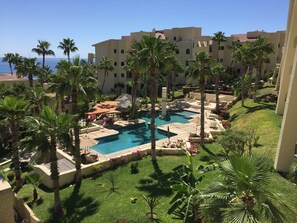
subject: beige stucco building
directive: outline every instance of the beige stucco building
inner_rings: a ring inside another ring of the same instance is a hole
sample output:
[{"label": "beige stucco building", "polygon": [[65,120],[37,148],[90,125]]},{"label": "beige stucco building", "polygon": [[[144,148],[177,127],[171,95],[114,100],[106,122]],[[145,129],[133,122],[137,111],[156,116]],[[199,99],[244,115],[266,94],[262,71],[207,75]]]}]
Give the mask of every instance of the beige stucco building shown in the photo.
[{"label": "beige stucco building", "polygon": [[[125,61],[132,42],[141,40],[143,35],[153,35],[162,39],[170,40],[176,43],[178,49],[176,53],[176,56],[184,66],[188,66],[188,61],[193,58],[194,52],[207,51],[212,57],[216,58],[227,67],[232,67],[235,75],[242,73],[241,65],[236,63],[232,59],[232,42],[237,41],[242,42],[253,41],[260,36],[266,36],[275,47],[275,54],[271,56],[269,64],[265,64],[263,68],[264,73],[271,71],[275,68],[276,64],[280,62],[285,39],[285,31],[279,31],[270,33],[262,31],[248,32],[245,34],[235,34],[226,38],[226,42],[222,42],[219,50],[217,44],[217,43],[213,41],[211,36],[202,36],[202,29],[197,27],[186,27],[184,28],[176,28],[160,30],[153,30],[150,32],[141,31],[132,33],[128,36],[122,36],[121,39],[112,39],[97,43],[93,45],[95,48],[95,54],[88,54],[89,61],[94,63],[95,66],[98,66],[102,57],[105,56],[113,60],[114,71],[109,73],[103,92],[109,92],[116,89],[116,84],[121,83],[125,85],[127,80],[131,79],[131,75],[124,70]],[[179,75],[176,81],[177,86],[186,84],[186,74]],[[102,84],[103,76],[103,71],[97,71],[99,74],[99,80]],[[139,87],[142,86],[140,82]]]},{"label": "beige stucco building", "polygon": [[275,162],[275,168],[277,171],[288,172],[288,171],[293,160],[294,155],[296,151],[297,133],[297,46],[297,0],[290,0],[290,4],[288,16],[287,27],[287,34],[285,39],[284,54],[281,62],[280,73],[280,85],[278,101],[276,109],[276,113],[284,116],[283,117],[280,135]]}]

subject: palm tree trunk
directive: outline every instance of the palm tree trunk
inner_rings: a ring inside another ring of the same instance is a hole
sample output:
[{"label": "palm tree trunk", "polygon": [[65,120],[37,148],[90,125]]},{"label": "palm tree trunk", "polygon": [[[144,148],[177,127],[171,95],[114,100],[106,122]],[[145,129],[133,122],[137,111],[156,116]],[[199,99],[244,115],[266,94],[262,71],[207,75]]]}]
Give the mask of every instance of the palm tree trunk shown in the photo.
[{"label": "palm tree trunk", "polygon": [[244,65],[244,71],[241,78],[241,106],[244,107],[245,95],[245,76],[247,69],[247,65]]},{"label": "palm tree trunk", "polygon": [[10,72],[11,70],[11,75],[13,75],[12,66],[11,62],[10,64],[9,62]]},{"label": "palm tree trunk", "polygon": [[219,79],[217,76],[215,79],[215,88],[216,102],[216,112],[218,115],[220,110],[219,105]]},{"label": "palm tree trunk", "polygon": [[176,75],[177,74],[173,73],[172,80],[172,100],[176,99],[175,98],[175,95],[174,95],[176,88]]},{"label": "palm tree trunk", "polygon": [[205,113],[204,115],[205,110],[204,105],[205,100],[204,85],[205,87],[204,75],[202,74],[200,81],[200,85],[201,101],[201,113],[200,134],[201,141],[200,142],[201,147],[204,147],[205,130],[204,127]]},{"label": "palm tree trunk", "polygon": [[251,65],[249,65],[248,72],[248,97],[251,98],[252,92],[252,86],[251,88],[252,82],[252,76],[253,66]]},{"label": "palm tree trunk", "polygon": [[74,128],[74,138],[75,142],[74,155],[75,160],[76,174],[75,178],[76,182],[80,182],[82,180],[81,165],[80,146],[79,130],[78,119],[78,106],[77,95],[77,91],[76,87],[73,87],[72,90],[72,114],[75,115],[75,120],[76,124]]},{"label": "palm tree trunk", "polygon": [[155,72],[155,67],[152,67],[151,72],[151,92],[150,90],[151,96],[151,124],[150,128],[151,132],[151,155],[152,161],[156,161],[156,154],[155,149],[156,145],[155,132],[156,127],[155,126],[155,116],[156,118],[155,106],[157,95],[157,83],[158,78]]},{"label": "palm tree trunk", "polygon": [[21,189],[22,185],[21,172],[19,156],[19,148],[18,144],[19,138],[19,129],[18,125],[17,120],[12,120],[10,123],[11,132],[12,140],[13,158],[12,160],[14,165],[14,170],[16,182],[16,186],[15,186],[14,190],[16,193]]},{"label": "palm tree trunk", "polygon": [[32,89],[33,87],[33,75],[31,74],[28,75],[29,83],[29,85]]},{"label": "palm tree trunk", "polygon": [[54,199],[54,212],[56,216],[61,216],[63,213],[62,203],[61,202],[59,190],[59,175],[57,158],[56,151],[56,141],[54,136],[52,136],[51,139],[51,146],[52,148],[50,152],[50,163],[51,177],[53,185]]},{"label": "palm tree trunk", "polygon": [[67,51],[68,62],[70,62],[70,53],[71,52]]},{"label": "palm tree trunk", "polygon": [[258,67],[255,79],[254,93],[253,100],[254,98],[254,102],[256,102],[256,96],[258,88],[259,83],[259,79],[261,75],[262,71],[262,61],[259,61],[258,66]]},{"label": "palm tree trunk", "polygon": [[107,74],[107,71],[105,70],[103,82],[101,88],[101,93],[103,93],[103,91],[104,87]]},{"label": "palm tree trunk", "polygon": [[64,95],[61,95],[61,99],[60,97],[61,103],[61,112],[64,113],[65,113],[65,104]]}]

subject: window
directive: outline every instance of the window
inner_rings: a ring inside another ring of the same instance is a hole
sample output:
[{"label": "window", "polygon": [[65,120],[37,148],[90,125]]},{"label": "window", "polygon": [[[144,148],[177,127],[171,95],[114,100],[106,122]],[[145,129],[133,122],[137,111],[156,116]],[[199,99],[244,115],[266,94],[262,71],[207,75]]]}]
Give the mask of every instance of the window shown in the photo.
[{"label": "window", "polygon": [[127,73],[127,78],[132,78],[132,73],[130,72]]},{"label": "window", "polygon": [[114,89],[118,88],[117,87],[117,84],[114,84]]},{"label": "window", "polygon": [[280,48],[280,42],[278,45],[278,48]]},{"label": "window", "polygon": [[121,62],[121,66],[124,66],[125,63],[123,62]]},{"label": "window", "polygon": [[177,54],[179,54],[179,50],[178,49],[174,52]]},{"label": "window", "polygon": [[121,53],[122,54],[124,54],[124,50],[122,48]]},{"label": "window", "polygon": [[220,62],[223,62],[223,59],[221,57]]},{"label": "window", "polygon": [[121,73],[121,77],[124,78],[124,73]]},{"label": "window", "polygon": [[186,49],[186,54],[190,54],[190,49]]},{"label": "window", "polygon": [[114,66],[117,66],[117,62],[114,62]]},{"label": "window", "polygon": [[118,50],[114,49],[114,53],[117,53],[117,51]]},{"label": "window", "polygon": [[236,72],[239,73],[240,73],[240,69],[237,69]]},{"label": "window", "polygon": [[176,36],[175,37],[174,35],[173,40],[176,41]]},{"label": "window", "polygon": [[212,52],[212,45],[209,45],[209,52]]},{"label": "window", "polygon": [[144,84],[142,82],[141,85],[141,89],[144,88]]},{"label": "window", "polygon": [[116,78],[117,77],[117,73],[114,73],[114,77]]},{"label": "window", "polygon": [[220,50],[224,50],[224,46],[220,46]]},{"label": "window", "polygon": [[189,61],[187,60],[185,64],[187,67],[189,65]]}]

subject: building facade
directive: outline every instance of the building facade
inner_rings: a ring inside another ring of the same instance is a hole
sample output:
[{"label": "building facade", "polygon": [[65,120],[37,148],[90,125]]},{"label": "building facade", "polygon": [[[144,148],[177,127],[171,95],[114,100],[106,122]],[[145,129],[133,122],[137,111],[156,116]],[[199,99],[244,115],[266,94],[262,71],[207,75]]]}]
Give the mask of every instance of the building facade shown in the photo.
[{"label": "building facade", "polygon": [[288,16],[287,27],[287,32],[285,40],[284,53],[281,63],[280,70],[280,85],[277,105],[276,110],[277,114],[283,115],[283,117],[280,134],[277,150],[275,162],[274,166],[277,171],[288,172],[294,158],[294,154],[297,153],[296,149],[297,137],[297,93],[297,0],[290,0],[290,4]]},{"label": "building facade", "polygon": [[[128,52],[133,41],[140,41],[143,35],[152,35],[157,37],[175,42],[177,46],[176,57],[185,67],[188,65],[190,59],[193,59],[194,54],[203,51],[208,52],[210,56],[219,60],[224,66],[230,68],[231,66],[235,75],[241,74],[242,70],[241,65],[236,63],[232,59],[232,42],[237,41],[242,43],[255,40],[260,36],[266,36],[275,48],[275,54],[271,56],[269,64],[265,64],[263,68],[264,73],[271,71],[275,68],[276,64],[281,60],[282,50],[285,40],[285,31],[279,31],[270,33],[262,31],[249,32],[245,34],[235,34],[226,38],[226,42],[222,42],[219,50],[217,43],[212,40],[212,36],[202,36],[202,29],[197,27],[187,27],[183,28],[176,28],[160,30],[153,30],[150,32],[139,31],[141,32],[132,32],[129,36],[124,36],[120,39],[110,39],[93,45],[95,48],[95,54],[89,54],[89,62],[94,63],[94,66],[98,66],[103,55],[113,60],[114,71],[109,73],[103,91],[105,92],[109,92],[116,89],[118,84],[124,84],[126,87],[126,81],[130,79],[132,76],[123,69],[125,65]],[[179,75],[176,80],[177,85],[186,85],[186,73],[183,75]],[[103,76],[103,71],[97,71],[99,80],[102,84]],[[139,89],[142,86],[140,82]]]}]

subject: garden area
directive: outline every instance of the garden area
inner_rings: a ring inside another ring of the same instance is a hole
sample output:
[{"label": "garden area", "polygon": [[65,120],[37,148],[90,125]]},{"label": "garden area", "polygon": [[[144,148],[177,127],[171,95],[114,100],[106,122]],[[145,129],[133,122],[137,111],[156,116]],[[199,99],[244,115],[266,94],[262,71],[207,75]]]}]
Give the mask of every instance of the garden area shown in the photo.
[{"label": "garden area", "polygon": [[[95,175],[82,181],[81,184],[71,185],[60,190],[64,211],[63,217],[59,220],[54,217],[52,207],[53,209],[54,198],[53,193],[41,187],[37,189],[40,199],[32,203],[33,196],[32,194],[33,186],[29,184],[25,184],[18,194],[26,201],[38,217],[46,222],[151,222],[147,215],[150,211],[149,202],[144,198],[157,197],[153,211],[156,216],[157,222],[182,222],[181,216],[172,214],[168,216],[167,212],[171,206],[170,202],[176,193],[170,186],[172,185],[171,179],[174,172],[173,169],[182,164],[187,164],[187,160],[185,156],[158,156],[157,161],[153,164],[149,156],[142,159],[103,173]],[[244,130],[250,128],[255,128],[259,137],[257,144],[252,150],[252,154],[263,153],[271,159],[271,166],[275,154],[281,122],[281,117],[275,114],[275,103],[261,100],[254,104],[251,99],[247,99],[245,107],[241,107],[239,101],[229,110],[232,129]],[[210,169],[202,173],[195,170],[199,165],[210,166],[222,156],[222,147],[217,143],[207,144],[205,149],[200,149],[200,153],[193,157],[194,173],[196,177],[204,176],[202,181],[196,188],[202,192],[208,188],[210,184],[221,179],[218,168]],[[296,213],[297,207],[296,195],[297,196],[296,186],[275,172],[271,169],[270,177],[272,182],[267,186],[269,191],[279,196],[280,200],[284,201]],[[272,88],[263,88],[259,93],[259,98],[265,99],[267,95],[269,95]],[[284,208],[285,213],[290,223],[296,221],[295,217],[292,212]]]}]

